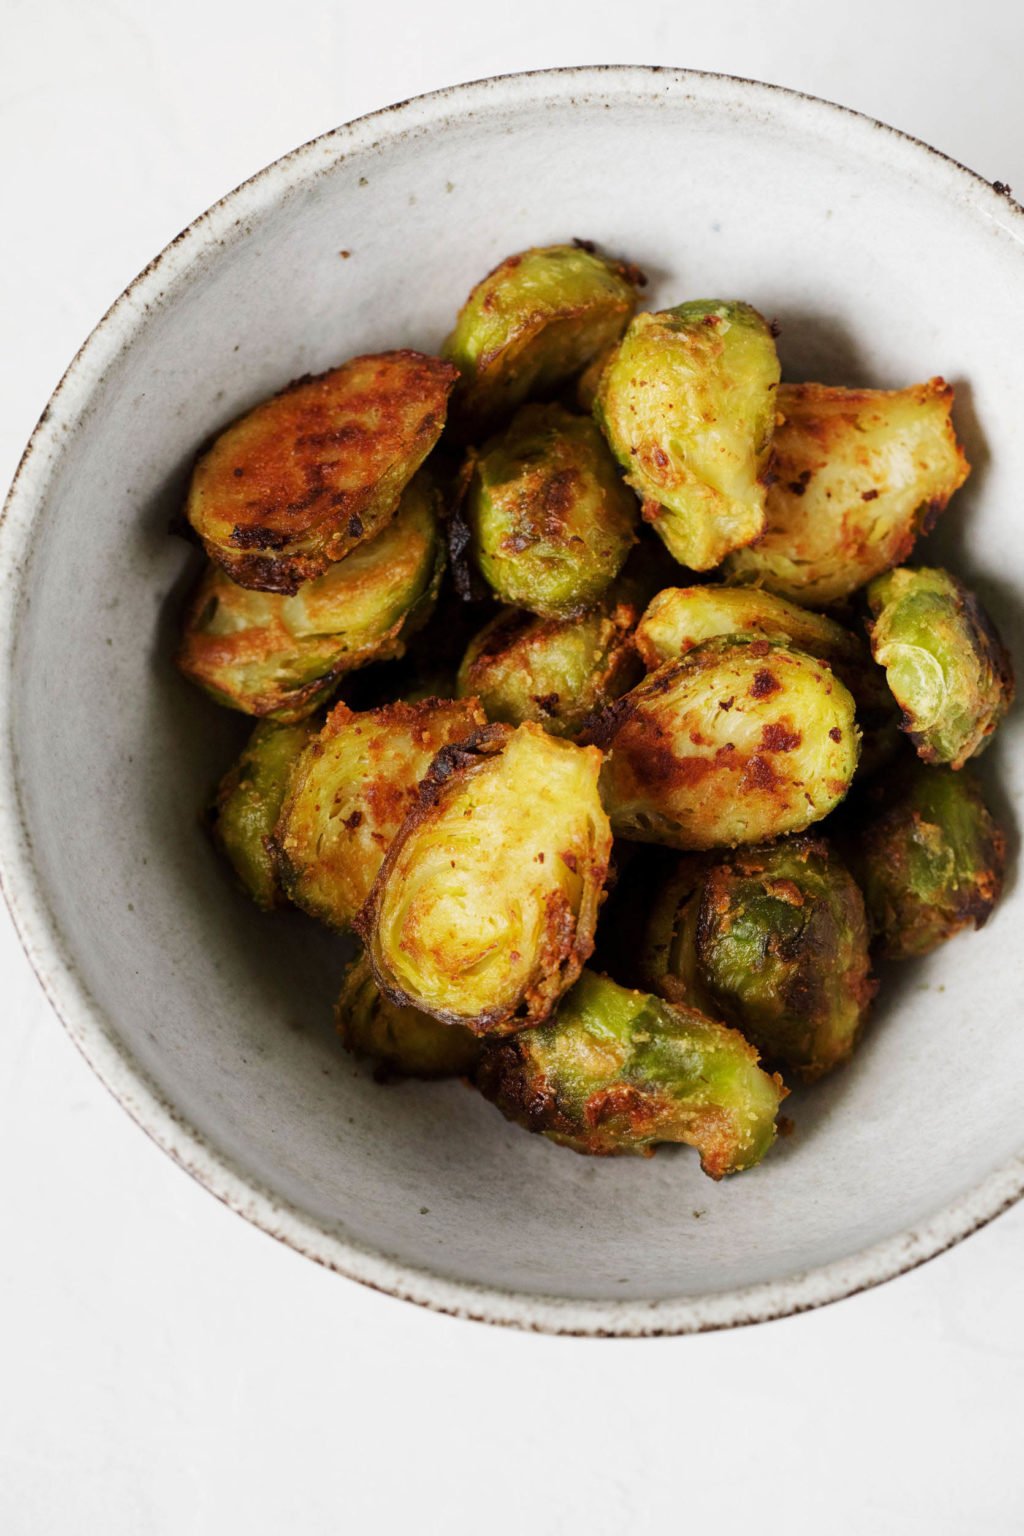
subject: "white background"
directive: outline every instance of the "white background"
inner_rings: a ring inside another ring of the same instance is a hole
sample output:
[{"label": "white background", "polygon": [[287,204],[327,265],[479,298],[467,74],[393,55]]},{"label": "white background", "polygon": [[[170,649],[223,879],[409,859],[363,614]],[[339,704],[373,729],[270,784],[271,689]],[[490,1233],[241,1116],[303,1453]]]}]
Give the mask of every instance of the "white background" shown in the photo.
[{"label": "white background", "polygon": [[[93,1079],[49,1011],[0,911],[0,1532],[154,1536],[170,1533],[507,1533],[697,1531],[890,1536],[1023,1532],[1024,1205],[916,1274],[816,1314],[728,1334],[650,1342],[586,1342],[519,1335],[438,1317],[359,1288],[304,1261],[230,1214],[158,1153]],[[923,137],[986,175],[1024,189],[1024,11],[1019,5],[941,0],[863,0],[854,8],[819,0],[654,0],[608,8],[595,0],[362,1],[0,0],[0,407],[0,481],[10,480],[23,444],[67,360],[112,298],[169,238],[229,187],[299,142],[360,113],[433,87],[502,71],[583,62],[662,62],[775,80],[852,105]]]}]

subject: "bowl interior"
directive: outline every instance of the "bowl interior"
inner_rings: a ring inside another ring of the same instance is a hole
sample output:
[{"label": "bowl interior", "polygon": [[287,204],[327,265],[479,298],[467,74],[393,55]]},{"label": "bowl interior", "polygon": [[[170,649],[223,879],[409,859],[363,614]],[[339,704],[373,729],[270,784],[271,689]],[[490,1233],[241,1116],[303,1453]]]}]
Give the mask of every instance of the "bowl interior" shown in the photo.
[{"label": "bowl interior", "polygon": [[[311,147],[200,240],[189,263],[118,314],[108,363],[80,400],[47,476],[21,587],[11,707],[24,820],[43,894],[84,986],[135,1066],[219,1157],[326,1234],[447,1279],[537,1295],[610,1302],[704,1296],[808,1271],[917,1227],[1019,1151],[1024,1035],[1018,1020],[1020,893],[1014,888],[982,934],[958,939],[927,962],[888,975],[869,1033],[851,1067],[790,1104],[796,1129],[755,1172],[715,1187],[685,1151],[646,1160],[586,1161],[519,1132],[460,1084],[379,1086],[337,1048],[330,1018],[346,945],[295,914],[262,917],[233,889],[200,828],[199,807],[248,729],[178,679],[169,661],[188,547],[168,534],[197,445],[236,414],[295,376],[385,346],[437,347],[470,284],[506,253],[527,245],[585,236],[642,264],[652,307],[696,296],[742,296],[779,321],[785,376],[888,386],[943,373],[958,385],[958,423],[975,471],[920,557],[949,557],[978,587],[1014,649],[1019,639],[1024,550],[1016,527],[1024,454],[1019,418],[1024,359],[1008,328],[1019,306],[1022,265],[1018,240],[953,171],[889,132],[815,104],[734,83],[629,77],[497,89]],[[1011,818],[1024,773],[1015,718],[984,761],[998,801]]]}]

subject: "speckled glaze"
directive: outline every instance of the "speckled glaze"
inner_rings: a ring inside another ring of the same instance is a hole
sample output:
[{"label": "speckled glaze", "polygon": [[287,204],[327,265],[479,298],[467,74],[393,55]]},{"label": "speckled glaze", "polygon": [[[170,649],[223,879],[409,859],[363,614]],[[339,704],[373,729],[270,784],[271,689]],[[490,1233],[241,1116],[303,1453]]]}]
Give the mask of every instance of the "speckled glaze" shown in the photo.
[{"label": "speckled glaze", "polygon": [[[27,449],[0,526],[0,865],[4,892],[39,980],[75,1042],[138,1124],[216,1196],[276,1237],[351,1278],[444,1312],[528,1328],[597,1336],[687,1333],[797,1313],[882,1281],[944,1250],[1022,1195],[1021,891],[1015,883],[987,929],[887,977],[871,1030],[850,1068],[788,1104],[797,1128],[756,1171],[714,1187],[684,1151],[644,1160],[583,1160],[515,1130],[461,1084],[379,1086],[338,1051],[329,1022],[346,946],[294,914],[262,917],[234,890],[199,829],[196,809],[245,734],[245,723],[206,703],[169,666],[176,608],[195,556],[168,534],[197,445],[235,415],[292,377],[383,346],[437,346],[471,283],[509,250],[575,236],[593,238],[648,270],[652,305],[700,296],[744,297],[778,320],[786,376],[894,386],[942,372],[958,385],[959,425],[976,471],[926,550],[975,581],[1016,651],[1024,566],[1017,522],[1024,447],[1018,421],[1024,362],[1012,330],[1024,296],[1024,216],[1006,193],[903,135],[824,102],[736,79],[634,67],[561,71],[483,81],[406,103],[328,134],[272,165],[206,212],[141,274],[98,326],[60,383]],[[1016,717],[984,760],[997,801],[1012,822],[1024,775]]]}]

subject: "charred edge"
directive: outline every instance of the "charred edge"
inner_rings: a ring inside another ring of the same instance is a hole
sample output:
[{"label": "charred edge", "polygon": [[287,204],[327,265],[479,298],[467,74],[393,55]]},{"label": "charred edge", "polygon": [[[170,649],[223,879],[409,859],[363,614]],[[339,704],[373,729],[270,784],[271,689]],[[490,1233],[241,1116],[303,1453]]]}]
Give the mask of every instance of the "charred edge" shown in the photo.
[{"label": "charred edge", "polygon": [[963,613],[974,634],[978,637],[978,649],[983,663],[988,663],[996,677],[1002,698],[1000,713],[1008,709],[1015,692],[1015,679],[1012,658],[988,613],[974,593],[964,586],[957,578],[953,577]]},{"label": "charred edge", "polygon": [[549,1081],[531,1065],[527,1044],[519,1038],[513,1037],[502,1042],[486,1045],[474,1078],[475,1084],[484,1097],[496,1105],[508,1120],[535,1134],[576,1136],[580,1127],[564,1112]]},{"label": "charred edge", "polygon": [[426,811],[434,806],[455,775],[462,775],[485,758],[500,753],[513,733],[513,728],[504,723],[479,726],[468,735],[464,741],[448,744],[438,751],[419,787],[417,811],[413,811],[407,820],[412,821],[419,811]]},{"label": "charred edge", "polygon": [[247,589],[275,593],[286,596],[293,596],[305,582],[322,574],[330,562],[326,556],[316,557],[308,554],[283,556],[259,555],[234,555],[220,547],[205,542],[206,552],[233,582]]},{"label": "charred edge", "polygon": [[477,602],[491,595],[490,590],[476,570],[470,556],[472,534],[466,512],[467,500],[476,468],[476,454],[471,450],[464,460],[454,480],[451,501],[447,517],[447,543],[449,564],[456,593],[463,602]]},{"label": "charred edge", "polygon": [[578,743],[583,746],[593,745],[604,751],[609,749],[615,737],[626,722],[638,713],[638,702],[632,694],[626,694],[590,716],[585,720],[577,736]]}]

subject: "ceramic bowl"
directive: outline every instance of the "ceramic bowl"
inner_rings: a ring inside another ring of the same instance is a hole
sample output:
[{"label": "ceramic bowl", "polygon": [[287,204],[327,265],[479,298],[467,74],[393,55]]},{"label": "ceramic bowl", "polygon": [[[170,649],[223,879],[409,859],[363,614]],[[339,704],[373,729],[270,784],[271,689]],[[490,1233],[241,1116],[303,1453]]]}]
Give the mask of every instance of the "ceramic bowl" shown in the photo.
[{"label": "ceramic bowl", "polygon": [[[871,1027],[852,1065],[790,1104],[796,1130],[755,1171],[714,1186],[684,1149],[653,1159],[585,1160],[520,1132],[462,1084],[379,1086],[337,1048],[330,1017],[346,945],[296,914],[261,917],[234,888],[203,834],[196,812],[245,733],[247,723],[209,704],[175,674],[169,658],[189,547],[168,534],[198,444],[286,380],[360,352],[404,345],[435,350],[472,283],[509,251],[584,236],[636,261],[650,274],[652,307],[694,296],[742,296],[779,321],[786,376],[893,387],[941,372],[957,384],[959,425],[975,470],[923,554],[949,557],[980,589],[1013,648],[1021,633],[1024,354],[1012,329],[1024,299],[1024,216],[1006,195],[922,144],[838,107],[759,84],[664,69],[589,68],[482,81],[413,101],[329,133],[261,172],[198,219],[126,290],[74,360],[32,437],[6,509],[0,549],[0,846],[5,894],[41,982],[76,1043],[137,1122],[214,1194],[269,1232],[345,1275],[435,1308],[495,1322],[594,1335],[684,1332],[790,1314],[890,1277],[952,1244],[1022,1193],[1021,891],[1014,884],[988,927],[887,978]],[[1009,721],[984,764],[1009,820],[1024,781],[1019,719]]]}]

